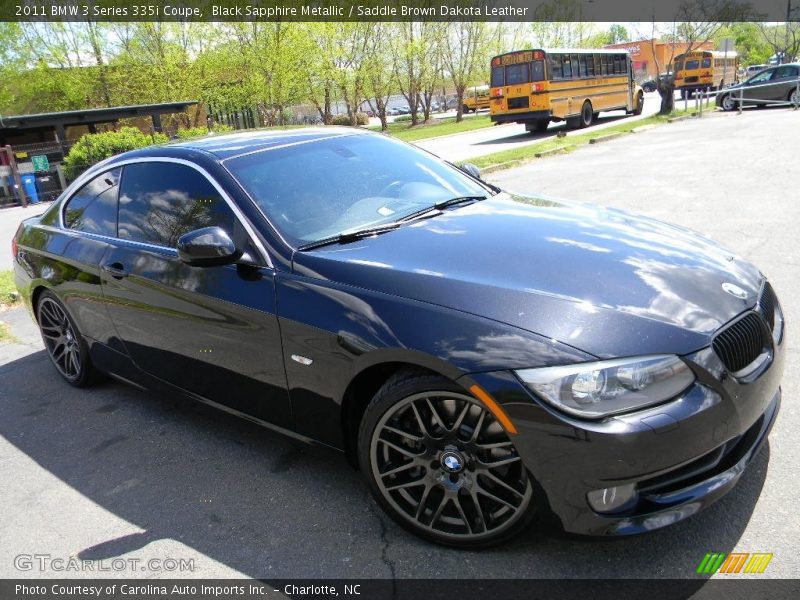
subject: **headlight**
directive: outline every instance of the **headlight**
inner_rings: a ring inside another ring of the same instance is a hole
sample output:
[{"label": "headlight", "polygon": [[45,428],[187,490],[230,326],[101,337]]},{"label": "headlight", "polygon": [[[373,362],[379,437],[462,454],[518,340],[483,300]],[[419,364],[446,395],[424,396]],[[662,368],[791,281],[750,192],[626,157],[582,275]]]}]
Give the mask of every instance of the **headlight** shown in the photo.
[{"label": "headlight", "polygon": [[776,345],[780,344],[782,341],[784,326],[784,318],[782,310],[776,299],[774,306],[774,315],[773,338]]},{"label": "headlight", "polygon": [[619,359],[545,368],[520,370],[515,373],[539,397],[561,410],[578,417],[595,418],[636,410],[668,400],[677,396],[695,381],[694,375],[685,362],[673,355],[651,356]]}]

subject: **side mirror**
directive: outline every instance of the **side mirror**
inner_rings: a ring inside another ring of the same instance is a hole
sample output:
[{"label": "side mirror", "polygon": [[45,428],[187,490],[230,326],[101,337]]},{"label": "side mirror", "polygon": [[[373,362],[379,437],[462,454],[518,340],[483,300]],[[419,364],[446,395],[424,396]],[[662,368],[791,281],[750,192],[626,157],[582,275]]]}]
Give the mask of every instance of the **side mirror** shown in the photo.
[{"label": "side mirror", "polygon": [[181,261],[191,266],[202,267],[220,266],[234,263],[242,257],[242,251],[238,249],[227,233],[219,227],[205,227],[185,234],[180,237],[177,244],[178,255]]},{"label": "side mirror", "polygon": [[481,179],[481,175],[480,170],[477,166],[471,163],[465,163],[459,167],[462,171],[466,173],[472,177],[476,179]]}]

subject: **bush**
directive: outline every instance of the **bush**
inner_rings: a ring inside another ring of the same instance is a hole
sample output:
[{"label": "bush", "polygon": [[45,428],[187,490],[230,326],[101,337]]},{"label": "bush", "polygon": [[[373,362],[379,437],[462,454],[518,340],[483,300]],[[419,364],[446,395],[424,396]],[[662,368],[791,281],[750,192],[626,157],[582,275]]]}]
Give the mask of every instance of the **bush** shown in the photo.
[{"label": "bush", "polygon": [[[204,126],[178,130],[176,135],[181,139],[186,139],[205,136],[209,134],[208,128]],[[218,124],[212,127],[211,132],[215,134],[223,133],[233,131],[234,128],[225,124]]]},{"label": "bush", "polygon": [[153,135],[142,133],[139,129],[132,127],[123,127],[118,131],[114,131],[95,134],[87,134],[81,137],[72,147],[62,163],[65,176],[70,179],[74,179],[92,165],[102,160],[123,152],[168,141],[167,136],[159,132]]},{"label": "bush", "polygon": [[409,122],[412,120],[412,116],[409,114],[404,114],[406,115],[401,115],[396,117],[393,122]]},{"label": "bush", "polygon": [[[333,116],[330,123],[331,125],[348,126],[353,125],[350,117],[346,114],[341,114]],[[367,114],[362,112],[356,112],[356,125],[361,126],[369,124],[369,118]]]},{"label": "bush", "polygon": [[345,115],[337,115],[332,117],[330,124],[332,125],[347,126],[351,126],[351,120],[348,115],[344,114]]}]

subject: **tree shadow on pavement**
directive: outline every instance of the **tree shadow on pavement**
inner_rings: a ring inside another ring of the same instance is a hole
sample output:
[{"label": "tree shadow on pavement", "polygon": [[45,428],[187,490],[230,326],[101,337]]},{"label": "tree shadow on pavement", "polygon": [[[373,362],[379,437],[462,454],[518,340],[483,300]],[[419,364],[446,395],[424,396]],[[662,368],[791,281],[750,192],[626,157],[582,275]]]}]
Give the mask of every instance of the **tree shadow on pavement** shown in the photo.
[{"label": "tree shadow on pavement", "polygon": [[[423,542],[393,524],[373,503],[358,475],[337,452],[296,442],[252,424],[199,405],[175,404],[119,383],[109,382],[87,390],[73,389],[59,378],[43,350],[0,366],[0,435],[42,468],[97,505],[144,531],[103,540],[103,523],[97,524],[99,540],[78,552],[78,558],[93,560],[108,559],[141,549],[156,540],[175,539],[213,560],[256,578],[444,577],[449,578],[692,577],[705,552],[728,552],[735,546],[748,522],[765,480],[769,458],[768,447],[756,458],[733,491],[708,510],[684,522],[644,536],[599,542],[538,531],[536,526],[503,547],[481,552],[456,551]],[[4,474],[6,493],[23,498],[27,478]],[[49,548],[31,548],[46,553]]]}]

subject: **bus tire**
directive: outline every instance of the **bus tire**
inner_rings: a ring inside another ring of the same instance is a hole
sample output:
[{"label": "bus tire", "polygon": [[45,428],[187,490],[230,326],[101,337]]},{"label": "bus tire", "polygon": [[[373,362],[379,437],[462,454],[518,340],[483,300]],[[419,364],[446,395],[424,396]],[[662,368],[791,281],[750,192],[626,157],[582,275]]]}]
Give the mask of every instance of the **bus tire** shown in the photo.
[{"label": "bus tire", "polygon": [[539,119],[534,121],[530,121],[526,123],[526,131],[529,133],[542,133],[546,132],[549,125],[549,119]]},{"label": "bus tire", "polygon": [[643,110],[644,99],[643,92],[639,91],[636,98],[636,103],[633,112],[634,115],[641,115]]},{"label": "bus tire", "polygon": [[586,100],[583,104],[580,115],[579,120],[579,124],[580,128],[584,128],[590,126],[593,122],[594,112],[590,101]]}]

